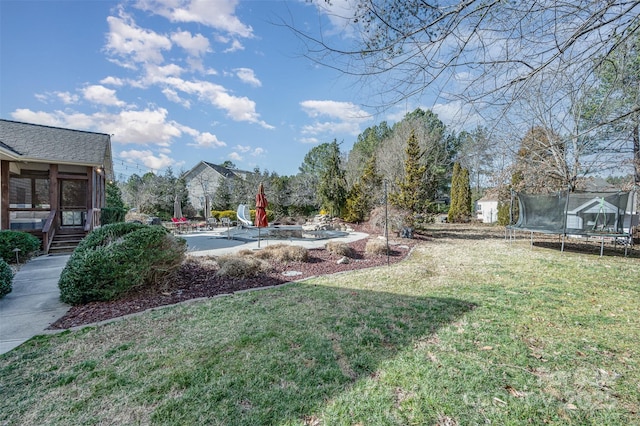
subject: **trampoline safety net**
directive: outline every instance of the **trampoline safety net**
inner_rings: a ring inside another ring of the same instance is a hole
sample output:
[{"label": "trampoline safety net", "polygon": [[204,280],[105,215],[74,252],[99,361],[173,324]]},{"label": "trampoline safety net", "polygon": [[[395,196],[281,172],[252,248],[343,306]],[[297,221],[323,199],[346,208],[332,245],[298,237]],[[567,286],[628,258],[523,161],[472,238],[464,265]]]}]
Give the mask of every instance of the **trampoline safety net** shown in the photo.
[{"label": "trampoline safety net", "polygon": [[519,216],[517,222],[512,228],[544,233],[586,235],[603,234],[629,234],[631,226],[637,226],[637,216],[632,216],[634,201],[633,193],[627,192],[570,192],[567,191],[553,195],[533,195],[521,193],[515,193],[519,206]]}]

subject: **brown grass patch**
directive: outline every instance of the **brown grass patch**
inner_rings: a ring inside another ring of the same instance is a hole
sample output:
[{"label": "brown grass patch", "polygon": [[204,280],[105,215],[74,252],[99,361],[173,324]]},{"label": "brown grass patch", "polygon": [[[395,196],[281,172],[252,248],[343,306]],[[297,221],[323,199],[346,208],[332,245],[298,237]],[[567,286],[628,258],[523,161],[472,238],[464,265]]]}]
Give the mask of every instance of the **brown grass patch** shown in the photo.
[{"label": "brown grass patch", "polygon": [[387,252],[387,245],[386,241],[378,238],[372,238],[367,241],[365,248],[365,252],[369,254],[380,255],[385,255]]},{"label": "brown grass patch", "polygon": [[354,251],[347,243],[335,241],[331,241],[326,243],[325,248],[328,252],[341,256],[345,256],[350,258],[354,258]]},{"label": "brown grass patch", "polygon": [[253,256],[239,255],[226,255],[216,258],[220,268],[217,273],[218,276],[224,277],[243,278],[254,277],[266,272],[270,269],[270,265],[266,262]]},{"label": "brown grass patch", "polygon": [[274,260],[280,262],[307,262],[309,257],[308,249],[301,246],[284,244],[280,243],[281,244],[270,245],[257,252],[253,253],[255,257],[265,260]]}]

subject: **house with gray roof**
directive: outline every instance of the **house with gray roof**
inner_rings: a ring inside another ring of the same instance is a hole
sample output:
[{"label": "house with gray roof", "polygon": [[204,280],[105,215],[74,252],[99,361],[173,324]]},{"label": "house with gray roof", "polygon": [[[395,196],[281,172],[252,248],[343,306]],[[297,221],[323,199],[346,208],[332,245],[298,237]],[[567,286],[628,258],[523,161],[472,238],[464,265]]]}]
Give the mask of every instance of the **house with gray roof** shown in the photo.
[{"label": "house with gray roof", "polygon": [[84,235],[100,224],[100,213],[105,204],[105,183],[113,179],[113,170],[110,135],[99,133],[40,125],[0,119],[0,228],[27,231],[42,239],[44,252],[49,252],[55,237],[61,238],[65,234]]},{"label": "house with gray roof", "polygon": [[250,172],[230,168],[204,161],[201,161],[184,175],[189,198],[191,204],[197,211],[202,211],[205,219],[208,217],[212,199],[221,184],[225,182],[232,183],[238,179],[245,179]]}]

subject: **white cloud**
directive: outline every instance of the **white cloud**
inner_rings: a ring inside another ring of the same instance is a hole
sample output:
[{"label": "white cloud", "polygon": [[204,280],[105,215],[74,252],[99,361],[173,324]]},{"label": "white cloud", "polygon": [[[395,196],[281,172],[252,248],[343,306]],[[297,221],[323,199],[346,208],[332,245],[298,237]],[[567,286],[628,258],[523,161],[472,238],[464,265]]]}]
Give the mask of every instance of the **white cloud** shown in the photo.
[{"label": "white cloud", "polygon": [[143,10],[151,12],[165,17],[173,22],[188,22],[199,23],[230,34],[245,38],[249,38],[253,36],[253,31],[251,27],[242,23],[235,14],[235,10],[239,0],[138,0],[135,6]]},{"label": "white cloud", "polygon": [[118,77],[109,76],[99,81],[100,83],[101,84],[106,85],[119,86],[117,87],[124,86],[125,82],[124,80]]},{"label": "white cloud", "polygon": [[89,101],[93,103],[110,106],[116,106],[120,107],[125,106],[125,102],[118,99],[116,95],[116,91],[101,85],[91,85],[86,87],[82,90],[84,98]]},{"label": "white cloud", "polygon": [[77,94],[73,94],[69,92],[59,92],[54,92],[54,94],[65,104],[74,104],[78,102],[79,101],[79,97]]},{"label": "white cloud", "polygon": [[267,129],[273,129],[274,127],[259,119],[260,115],[255,110],[255,102],[246,97],[238,97],[229,94],[226,88],[220,85],[211,82],[195,80],[189,81],[174,77],[166,79],[164,83],[169,85],[175,89],[190,94],[194,95],[209,102],[213,105],[226,111],[228,116],[236,121],[244,121],[256,123]]},{"label": "white cloud", "polygon": [[237,150],[244,153],[249,152],[251,149],[251,147],[249,146],[236,145],[235,148]]},{"label": "white cloud", "polygon": [[326,100],[308,100],[300,103],[304,111],[311,117],[327,116],[345,121],[350,121],[354,120],[363,121],[371,119],[371,115],[366,112],[356,105],[350,102],[345,102]]},{"label": "white cloud", "polygon": [[347,122],[335,121],[333,122],[316,122],[312,124],[303,126],[302,131],[303,134],[313,135],[317,135],[325,133],[332,134],[346,134],[357,135],[361,133],[359,122]]},{"label": "white cloud", "polygon": [[231,46],[223,51],[225,53],[230,53],[238,51],[243,50],[245,49],[243,44],[239,41],[239,40],[235,39],[231,41]]},{"label": "white cloud", "polygon": [[238,68],[234,70],[238,78],[242,81],[252,86],[256,87],[260,87],[262,84],[260,80],[255,76],[254,70],[247,68]]},{"label": "white cloud", "polygon": [[145,75],[139,83],[143,87],[154,84],[164,84],[168,78],[173,77],[179,77],[184,70],[179,66],[175,64],[170,64],[163,66],[159,66],[154,64],[150,64],[145,67]]},{"label": "white cloud", "polygon": [[237,51],[243,50],[245,49],[242,43],[238,39],[227,37],[219,34],[215,36],[215,40],[220,43],[225,44],[231,44],[228,48],[223,51],[223,53],[231,53]]},{"label": "white cloud", "polygon": [[323,133],[345,133],[353,135],[357,135],[361,132],[360,125],[365,122],[371,120],[371,116],[366,112],[356,105],[350,102],[344,102],[325,100],[308,100],[300,103],[301,107],[309,117],[313,118],[328,117],[334,121],[317,121],[312,124],[304,126],[302,130],[303,134],[317,135]]},{"label": "white cloud", "polygon": [[235,152],[233,152],[228,155],[228,157],[231,159],[237,161],[242,161],[243,159],[243,157],[239,154]]},{"label": "white cloud", "polygon": [[320,142],[321,141],[317,138],[313,137],[304,137],[306,138],[302,138],[298,139],[304,144],[316,144]]},{"label": "white cloud", "polygon": [[472,110],[469,105],[459,101],[454,101],[444,104],[436,104],[431,108],[433,112],[437,114],[439,119],[448,126],[452,127],[459,131],[465,129],[470,130],[474,128],[483,121],[482,117]]},{"label": "white cloud", "polygon": [[174,122],[167,122],[167,110],[163,108],[153,110],[146,109],[141,111],[122,111],[118,114],[105,117],[103,122],[100,125],[111,129],[107,133],[113,134],[112,141],[122,143],[153,144],[153,145],[168,146],[174,138],[180,137],[182,133],[179,125]]},{"label": "white cloud", "polygon": [[171,49],[171,42],[169,38],[163,35],[150,30],[143,29],[137,26],[131,17],[121,10],[120,17],[111,16],[106,19],[109,25],[109,32],[107,36],[107,40],[106,49],[108,53],[123,58],[118,63],[127,65],[127,67],[134,67],[132,63],[162,63],[164,59],[162,51]]},{"label": "white cloud", "polygon": [[54,91],[55,92],[50,92],[38,94],[34,95],[38,101],[46,104],[50,102],[54,98],[58,100],[67,105],[72,104],[78,103],[79,99],[79,95],[68,92]]},{"label": "white cloud", "polygon": [[211,51],[209,41],[207,38],[200,34],[193,35],[187,31],[182,31],[171,34],[171,40],[184,49],[192,56],[200,56]]},{"label": "white cloud", "polygon": [[268,152],[264,149],[259,147],[257,148],[255,148],[251,154],[251,155],[255,157],[260,156],[267,153]]},{"label": "white cloud", "polygon": [[95,131],[112,135],[112,141],[124,144],[156,145],[165,147],[170,145],[174,138],[180,137],[187,128],[175,122],[167,121],[167,109],[160,108],[153,110],[148,109],[142,110],[127,110],[114,114],[99,112],[91,115],[79,113],[70,113],[62,111],[46,112],[37,112],[26,109],[18,109],[11,114],[13,118],[17,120],[39,124],[83,130]]},{"label": "white cloud", "polygon": [[324,15],[332,25],[325,30],[325,35],[335,35],[339,34],[346,38],[351,37],[354,33],[354,25],[353,21],[354,13],[358,6],[357,2],[350,0],[332,0],[331,2],[319,1],[313,2],[320,14]]},{"label": "white cloud", "polygon": [[32,123],[57,127],[61,127],[65,124],[63,120],[60,119],[59,115],[63,113],[59,112],[51,113],[39,111],[38,112],[27,109],[16,109],[11,115],[14,120]]},{"label": "white cloud", "polygon": [[188,109],[191,107],[189,100],[183,99],[180,97],[176,91],[169,88],[166,88],[162,90],[162,92],[166,98],[171,101],[179,104]]},{"label": "white cloud", "polygon": [[193,146],[199,148],[214,148],[227,146],[225,142],[219,140],[216,135],[214,135],[208,132],[204,132],[195,136],[195,143],[188,143],[187,146]]},{"label": "white cloud", "polygon": [[138,163],[142,164],[148,168],[157,171],[166,168],[175,164],[174,160],[164,153],[160,153],[159,155],[155,156],[151,150],[130,150],[128,151],[121,151],[119,154],[119,158],[131,163]]}]

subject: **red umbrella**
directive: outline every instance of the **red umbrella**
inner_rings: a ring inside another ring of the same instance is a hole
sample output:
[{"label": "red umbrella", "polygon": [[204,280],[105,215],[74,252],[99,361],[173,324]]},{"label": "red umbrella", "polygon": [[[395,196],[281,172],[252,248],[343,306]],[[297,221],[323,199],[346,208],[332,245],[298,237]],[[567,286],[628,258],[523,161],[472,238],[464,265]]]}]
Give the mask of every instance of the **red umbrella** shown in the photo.
[{"label": "red umbrella", "polygon": [[268,225],[266,210],[265,210],[268,204],[264,191],[262,182],[259,186],[259,190],[256,196],[256,204],[255,227],[267,227]]},{"label": "red umbrella", "polygon": [[256,196],[256,205],[255,226],[258,227],[258,247],[260,247],[260,227],[268,227],[268,224],[266,212],[266,208],[268,204],[266,197],[264,193],[264,188],[262,183],[260,183],[258,193]]}]

